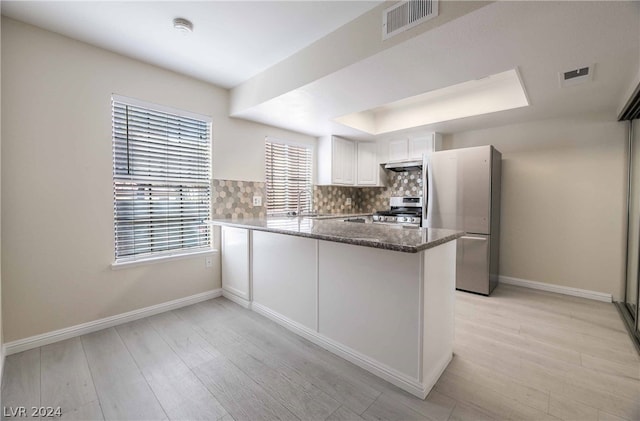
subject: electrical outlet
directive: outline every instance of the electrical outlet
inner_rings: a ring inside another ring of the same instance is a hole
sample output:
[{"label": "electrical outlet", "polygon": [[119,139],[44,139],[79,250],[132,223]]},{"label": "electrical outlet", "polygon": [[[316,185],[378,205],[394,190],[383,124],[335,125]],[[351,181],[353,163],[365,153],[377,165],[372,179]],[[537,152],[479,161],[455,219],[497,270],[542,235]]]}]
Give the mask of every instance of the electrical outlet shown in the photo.
[{"label": "electrical outlet", "polygon": [[213,263],[212,261],[212,257],[211,256],[207,256],[205,259],[205,266],[208,267],[212,267]]},{"label": "electrical outlet", "polygon": [[352,198],[347,198],[346,200],[346,204],[347,206],[351,206],[352,202]]},{"label": "electrical outlet", "polygon": [[254,207],[258,206],[262,206],[262,197],[260,196],[253,196],[253,205]]}]

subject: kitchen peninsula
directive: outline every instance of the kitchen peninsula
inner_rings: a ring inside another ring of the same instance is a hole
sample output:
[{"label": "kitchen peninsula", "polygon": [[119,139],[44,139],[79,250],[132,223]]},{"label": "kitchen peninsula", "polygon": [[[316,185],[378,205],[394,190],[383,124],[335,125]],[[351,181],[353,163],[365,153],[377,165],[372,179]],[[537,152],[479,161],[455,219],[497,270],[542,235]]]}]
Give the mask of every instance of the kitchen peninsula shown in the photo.
[{"label": "kitchen peninsula", "polygon": [[213,220],[214,225],[221,226],[223,292],[226,297],[269,318],[300,335],[421,398],[426,396],[452,358],[456,253],[456,240],[463,232],[442,229],[408,228],[379,224],[346,222],[341,219],[284,218],[234,219]]}]

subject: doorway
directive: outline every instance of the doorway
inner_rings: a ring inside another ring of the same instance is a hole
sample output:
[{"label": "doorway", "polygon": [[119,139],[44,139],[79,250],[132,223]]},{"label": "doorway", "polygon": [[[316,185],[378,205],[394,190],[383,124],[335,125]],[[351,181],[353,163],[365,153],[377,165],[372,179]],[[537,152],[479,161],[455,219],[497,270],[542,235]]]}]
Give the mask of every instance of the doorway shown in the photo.
[{"label": "doorway", "polygon": [[626,272],[626,282],[623,301],[617,304],[638,351],[640,352],[640,330],[638,321],[639,317],[638,307],[640,286],[640,119],[629,120],[628,168],[628,197],[627,202],[628,210]]}]

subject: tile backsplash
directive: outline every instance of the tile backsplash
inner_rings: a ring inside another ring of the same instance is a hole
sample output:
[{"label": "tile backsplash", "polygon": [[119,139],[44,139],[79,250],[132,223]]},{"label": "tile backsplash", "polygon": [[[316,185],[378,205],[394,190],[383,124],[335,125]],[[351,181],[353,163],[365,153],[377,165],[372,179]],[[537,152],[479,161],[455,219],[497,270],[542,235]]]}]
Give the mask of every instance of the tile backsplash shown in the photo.
[{"label": "tile backsplash", "polygon": [[254,182],[230,180],[214,179],[212,183],[212,218],[230,218],[234,219],[253,218],[260,218],[266,216],[266,208],[263,206],[253,207],[253,195],[261,196],[264,205],[266,197],[266,187],[264,182]]},{"label": "tile backsplash", "polygon": [[390,196],[423,196],[423,186],[422,171],[411,171],[409,172],[389,172],[388,177],[388,186],[387,188],[390,192]]},{"label": "tile backsplash", "polygon": [[[313,190],[313,207],[320,213],[372,213],[376,211],[388,209],[390,196],[422,196],[423,188],[422,171],[400,172],[387,172],[387,187],[368,187],[326,186],[314,185]],[[254,182],[230,180],[214,179],[212,185],[213,218],[230,218],[234,219],[253,218],[261,218],[266,216],[266,184],[262,182]],[[253,196],[262,196],[263,206],[254,207],[252,203]],[[347,198],[351,198],[351,204],[347,205]]]},{"label": "tile backsplash", "polygon": [[[314,209],[321,213],[370,213],[380,210],[388,209],[390,196],[423,196],[423,186],[422,171],[400,172],[387,172],[387,187],[359,187],[337,186],[314,186]],[[346,205],[346,198],[352,198],[351,206]]]},{"label": "tile backsplash", "polygon": [[[329,213],[360,213],[358,195],[358,188],[345,186],[325,186],[315,185],[313,188],[313,208],[319,212],[324,214]],[[351,198],[351,204],[347,205],[347,198]]]}]

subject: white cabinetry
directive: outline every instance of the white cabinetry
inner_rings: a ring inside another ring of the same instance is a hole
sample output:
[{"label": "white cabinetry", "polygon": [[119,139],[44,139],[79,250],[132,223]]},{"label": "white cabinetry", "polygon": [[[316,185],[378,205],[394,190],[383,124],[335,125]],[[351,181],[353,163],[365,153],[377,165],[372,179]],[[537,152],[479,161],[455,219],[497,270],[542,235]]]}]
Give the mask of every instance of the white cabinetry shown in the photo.
[{"label": "white cabinetry", "polygon": [[323,185],[355,185],[355,142],[335,136],[320,137],[318,144],[318,184]]},{"label": "white cabinetry", "polygon": [[338,183],[348,185],[353,185],[355,181],[355,145],[353,141],[336,137],[334,141],[334,146],[332,152],[333,161],[338,164],[332,168],[335,182]]},{"label": "white cabinetry", "polygon": [[225,296],[246,306],[309,340],[423,399],[429,392],[451,360],[453,345],[456,242],[452,241],[415,253],[405,253],[277,233],[222,226],[223,285]]},{"label": "white cabinetry", "polygon": [[377,144],[373,142],[366,142],[354,141],[333,136],[319,138],[318,148],[317,173],[318,184],[323,185],[375,186],[384,186],[384,175],[380,167],[377,155]]},{"label": "white cabinetry", "polygon": [[438,133],[430,133],[423,135],[411,135],[405,138],[389,140],[388,147],[388,162],[393,162],[417,159],[422,159],[424,154],[440,150],[442,149],[442,136]]},{"label": "white cabinetry", "polygon": [[222,287],[224,292],[230,293],[247,301],[251,301],[250,284],[250,243],[251,231],[247,229],[224,226],[221,229],[221,245],[222,251],[221,255]]},{"label": "white cabinetry", "polygon": [[384,173],[379,163],[377,155],[377,144],[374,142],[357,142],[356,147],[356,171],[356,186],[380,186],[384,185]]},{"label": "white cabinetry", "polygon": [[317,330],[317,240],[287,235],[266,232],[254,231],[252,244],[253,250],[253,306],[263,306],[311,329]]},{"label": "white cabinetry", "polygon": [[389,141],[389,162],[393,162],[405,160],[408,158],[408,139],[397,139]]},{"label": "white cabinetry", "polygon": [[319,271],[322,275],[319,291],[319,333],[412,378],[419,378],[420,351],[418,339],[420,334],[421,255],[410,254],[324,241],[319,241]]}]

